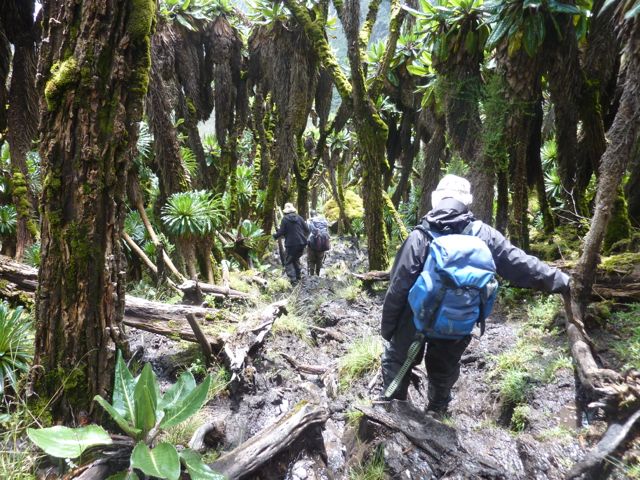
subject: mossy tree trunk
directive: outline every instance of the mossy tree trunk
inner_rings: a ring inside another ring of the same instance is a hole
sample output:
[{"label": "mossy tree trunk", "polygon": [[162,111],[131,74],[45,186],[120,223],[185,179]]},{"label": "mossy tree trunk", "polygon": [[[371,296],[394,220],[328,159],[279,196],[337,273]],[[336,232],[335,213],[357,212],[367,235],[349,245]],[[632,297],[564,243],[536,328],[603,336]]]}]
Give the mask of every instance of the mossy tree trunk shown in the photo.
[{"label": "mossy tree trunk", "polygon": [[121,234],[125,212],[126,174],[142,111],[142,100],[147,91],[150,62],[150,34],[155,18],[155,0],[132,0],[76,3],[63,0],[44,0],[43,5],[43,38],[38,73],[46,97],[41,101],[42,117],[41,157],[43,163],[42,246],[38,293],[36,297],[36,333],[33,377],[35,390],[43,399],[51,399],[51,411],[55,419],[70,421],[82,411],[91,411],[93,395],[99,394],[110,399],[116,350],[127,346],[122,325],[124,302],[123,253],[121,249]]},{"label": "mossy tree trunk", "polygon": [[26,248],[32,244],[38,233],[36,223],[37,213],[37,205],[34,194],[30,185],[26,157],[36,136],[38,119],[38,98],[35,86],[35,82],[37,59],[37,50],[34,36],[29,35],[19,44],[15,44],[11,83],[9,94],[8,127],[7,138],[10,149],[12,176],[12,193],[17,212],[16,241],[15,259],[21,260]]},{"label": "mossy tree trunk", "polygon": [[[11,63],[12,55],[11,46],[3,28],[2,22],[0,22],[0,132],[4,132],[7,125],[6,107],[7,103],[8,92],[6,86]],[[0,147],[2,147],[3,137],[0,137]]]},{"label": "mossy tree trunk", "polygon": [[588,233],[584,242],[584,251],[576,266],[572,296],[584,319],[584,314],[594,281],[600,251],[610,219],[614,210],[621,180],[627,166],[636,152],[637,140],[640,133],[640,24],[635,22],[631,30],[625,54],[629,60],[623,92],[619,108],[613,123],[607,134],[609,144],[600,162],[599,181],[595,204],[595,210]]}]

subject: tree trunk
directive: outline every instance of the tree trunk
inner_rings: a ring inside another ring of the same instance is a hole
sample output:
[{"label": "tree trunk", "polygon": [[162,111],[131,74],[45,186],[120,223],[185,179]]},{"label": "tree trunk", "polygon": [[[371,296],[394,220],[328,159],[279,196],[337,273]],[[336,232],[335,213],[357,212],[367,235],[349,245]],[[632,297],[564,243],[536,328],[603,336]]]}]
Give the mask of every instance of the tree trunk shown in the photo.
[{"label": "tree trunk", "polygon": [[[414,158],[420,143],[420,137],[419,132],[416,132],[415,139],[412,140],[412,128],[415,124],[418,129],[417,116],[417,112],[404,113],[400,133],[400,139],[402,148],[401,153],[401,159],[402,165],[400,177],[391,198],[395,208],[397,208],[401,200],[405,197],[405,193],[409,190],[409,180],[413,168]],[[405,124],[405,117],[407,120]]]},{"label": "tree trunk", "polygon": [[165,58],[172,53],[173,31],[165,24],[160,24],[158,30],[152,37],[152,57],[153,61],[151,67],[149,93],[147,97],[147,111],[150,122],[150,129],[154,136],[154,144],[155,161],[157,168],[160,192],[158,200],[159,207],[164,205],[171,194],[190,189],[191,180],[181,160],[180,149],[177,136],[177,130],[171,119],[172,105],[170,97],[171,93],[163,76],[163,69],[165,63],[170,64],[165,68],[172,69],[173,57]]},{"label": "tree trunk", "polygon": [[90,411],[94,394],[110,399],[116,348],[127,348],[122,324],[124,301],[123,254],[121,250],[121,234],[125,211],[126,174],[142,113],[142,100],[147,91],[150,62],[150,33],[155,17],[155,0],[70,3],[64,0],[44,0],[43,7],[44,33],[38,73],[45,95],[41,102],[42,120],[41,156],[43,161],[42,256],[36,307],[36,335],[33,377],[35,390],[46,402],[51,399],[50,410],[54,418],[70,421],[82,411]]},{"label": "tree trunk", "polygon": [[32,244],[38,233],[36,223],[37,202],[30,186],[26,157],[31,148],[32,140],[36,137],[38,117],[38,98],[35,86],[35,81],[37,58],[37,51],[35,43],[32,39],[28,45],[16,45],[14,54],[11,84],[9,94],[8,126],[7,139],[9,143],[12,174],[12,187],[13,201],[16,207],[17,215],[15,259],[21,260],[26,248]]},{"label": "tree trunk", "polygon": [[549,55],[547,59],[547,74],[551,96],[554,107],[554,114],[557,149],[557,166],[562,185],[562,194],[565,204],[565,208],[571,215],[586,215],[583,193],[576,188],[577,158],[577,131],[579,106],[578,92],[580,92],[583,84],[579,62],[577,41],[571,18],[559,20],[562,31],[561,38],[548,34],[550,45],[545,45]]},{"label": "tree trunk", "polygon": [[437,115],[433,115],[435,128],[428,142],[424,147],[424,168],[421,174],[421,194],[419,211],[418,216],[420,220],[432,207],[431,202],[431,194],[437,187],[439,180],[442,162],[446,146],[446,139],[445,134],[446,128],[444,118]]},{"label": "tree trunk", "polygon": [[594,280],[601,245],[611,216],[619,186],[626,167],[634,154],[640,129],[640,24],[635,21],[630,35],[625,54],[629,60],[624,88],[619,109],[612,126],[607,133],[609,144],[601,160],[598,187],[595,203],[595,211],[588,234],[585,239],[583,253],[577,264],[574,278],[575,286],[572,290],[572,296],[583,317]]},{"label": "tree trunk", "polygon": [[546,192],[543,169],[540,152],[542,144],[542,133],[543,115],[542,100],[540,97],[536,103],[534,115],[530,132],[530,139],[527,158],[528,172],[528,182],[530,186],[535,186],[537,194],[539,209],[543,219],[543,229],[546,235],[553,233],[555,226],[554,216]]},{"label": "tree trunk", "polygon": [[628,209],[628,215],[631,222],[635,227],[640,227],[640,145],[637,145],[631,162],[629,180],[626,186],[626,190]]},{"label": "tree trunk", "polygon": [[469,179],[472,187],[473,201],[472,209],[476,217],[486,223],[491,224],[493,219],[494,181],[495,176],[493,163],[489,157],[484,154],[481,137],[482,127],[478,105],[482,82],[480,71],[480,61],[474,57],[465,55],[457,64],[435,67],[443,77],[446,85],[445,102],[445,112],[447,128],[453,152],[464,160],[470,167]]},{"label": "tree trunk", "polygon": [[[5,131],[7,124],[6,108],[8,95],[6,85],[11,63],[12,53],[10,43],[6,36],[2,26],[0,23],[0,131]],[[0,136],[0,149],[2,146],[3,140]]]}]

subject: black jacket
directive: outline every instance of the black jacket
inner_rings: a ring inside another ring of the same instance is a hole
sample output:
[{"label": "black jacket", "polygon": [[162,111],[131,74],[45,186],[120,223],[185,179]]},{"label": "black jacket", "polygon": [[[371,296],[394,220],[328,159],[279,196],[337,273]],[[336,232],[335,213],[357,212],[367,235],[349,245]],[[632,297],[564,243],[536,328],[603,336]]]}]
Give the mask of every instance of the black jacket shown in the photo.
[{"label": "black jacket", "polygon": [[[532,288],[552,293],[565,292],[569,287],[569,277],[561,271],[548,265],[511,244],[501,233],[486,224],[482,224],[477,236],[484,241],[492,252],[498,275],[507,280],[516,287]],[[400,320],[411,321],[412,313],[407,300],[408,292],[422,271],[428,251],[429,241],[425,233],[415,228],[405,241],[396,256],[391,273],[389,287],[384,300],[382,313],[381,334],[385,339],[390,340],[397,325]],[[452,199],[445,199],[421,220],[429,229],[447,233],[461,233],[470,221],[474,221],[473,214],[461,203]]]},{"label": "black jacket", "polygon": [[309,229],[304,219],[294,212],[285,214],[279,228],[273,236],[274,240],[284,236],[285,240],[285,247],[291,247],[307,245],[307,238],[309,234]]}]

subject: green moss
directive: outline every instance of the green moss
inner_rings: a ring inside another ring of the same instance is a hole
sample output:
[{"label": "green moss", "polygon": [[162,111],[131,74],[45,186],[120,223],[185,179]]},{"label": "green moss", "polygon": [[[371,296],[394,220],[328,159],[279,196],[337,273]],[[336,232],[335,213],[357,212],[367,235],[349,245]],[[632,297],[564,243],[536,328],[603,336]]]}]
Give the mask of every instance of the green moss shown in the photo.
[{"label": "green moss", "polygon": [[195,104],[191,98],[187,97],[186,98],[186,103],[189,114],[193,117],[191,118],[196,118],[197,111],[196,108]]},{"label": "green moss", "polygon": [[134,41],[142,40],[149,36],[153,23],[154,25],[156,10],[156,4],[154,0],[131,0],[131,9],[127,23],[127,30]]},{"label": "green moss", "polygon": [[631,273],[636,266],[640,263],[640,253],[627,252],[620,254],[614,255],[602,258],[600,266],[601,269],[607,272],[618,273]]},{"label": "green moss", "polygon": [[613,206],[611,219],[608,224],[604,240],[604,251],[608,252],[615,243],[624,239],[628,239],[631,235],[631,226],[628,215],[627,203],[622,190],[620,188]]},{"label": "green moss", "polygon": [[[362,198],[353,190],[347,190],[344,195],[344,203],[345,213],[348,219],[364,218],[364,207]],[[337,202],[332,198],[324,204],[324,214],[329,221],[336,221],[339,217],[339,208]]]},{"label": "green moss", "polygon": [[44,92],[48,110],[51,111],[57,108],[64,93],[68,88],[79,80],[80,76],[80,71],[75,58],[70,57],[60,63],[55,63],[51,70],[52,76],[46,84]]},{"label": "green moss", "polygon": [[69,261],[65,270],[66,288],[69,294],[73,296],[77,289],[77,279],[79,273],[85,271],[93,264],[96,251],[89,238],[87,226],[80,224],[71,221],[63,233],[65,243],[69,249]]}]

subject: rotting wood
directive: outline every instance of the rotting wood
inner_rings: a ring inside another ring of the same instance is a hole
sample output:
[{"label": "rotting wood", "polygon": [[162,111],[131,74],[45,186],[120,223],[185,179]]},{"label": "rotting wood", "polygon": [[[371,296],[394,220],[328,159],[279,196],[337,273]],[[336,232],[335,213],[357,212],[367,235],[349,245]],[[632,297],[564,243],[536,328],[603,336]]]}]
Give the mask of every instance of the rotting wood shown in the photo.
[{"label": "rotting wood", "polygon": [[196,338],[202,349],[203,354],[206,367],[209,368],[212,363],[212,357],[213,355],[211,345],[211,340],[205,335],[197,321],[195,317],[192,313],[188,313],[186,316],[188,322],[191,327]]},{"label": "rotting wood", "polygon": [[293,445],[305,432],[309,427],[322,425],[326,422],[329,416],[327,411],[321,407],[303,403],[295,407],[276,422],[228,453],[221,456],[217,461],[210,465],[213,470],[222,474],[229,480],[240,479],[254,472],[264,465],[278,454]]},{"label": "rotting wood", "polygon": [[302,373],[317,375],[322,375],[327,372],[327,370],[330,368],[321,366],[304,364],[298,362],[290,356],[283,352],[279,352],[279,355],[283,357],[293,368]]},{"label": "rotting wood", "polygon": [[188,444],[189,448],[199,453],[203,453],[210,447],[210,443],[206,441],[208,437],[214,437],[216,440],[224,438],[225,425],[226,415],[218,415],[199,427],[193,434]]},{"label": "rotting wood", "polygon": [[223,354],[227,368],[231,371],[232,375],[231,381],[234,382],[240,377],[247,357],[255,348],[261,345],[266,335],[270,332],[274,322],[280,316],[286,312],[285,301],[281,301],[272,304],[261,310],[253,321],[249,320],[244,327],[240,326],[238,330],[229,338],[225,341]]},{"label": "rotting wood", "polygon": [[[573,466],[565,478],[568,480],[580,478],[585,474],[589,475],[594,470],[598,468],[606,458],[613,454],[626,440],[640,418],[640,409],[638,409],[622,424],[615,423],[610,425],[605,433],[594,449],[589,452],[583,460]],[[593,478],[589,476],[586,478]]]}]

